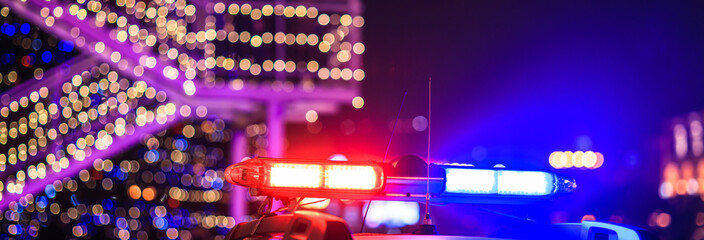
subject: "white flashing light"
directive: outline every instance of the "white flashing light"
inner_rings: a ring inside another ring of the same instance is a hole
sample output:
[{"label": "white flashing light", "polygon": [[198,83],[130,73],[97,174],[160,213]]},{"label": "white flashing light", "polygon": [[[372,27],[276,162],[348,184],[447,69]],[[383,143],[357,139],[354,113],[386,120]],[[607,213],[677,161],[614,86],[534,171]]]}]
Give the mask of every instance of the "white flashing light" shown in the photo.
[{"label": "white flashing light", "polygon": [[383,225],[389,228],[397,228],[417,224],[420,219],[420,210],[419,203],[415,202],[391,201],[372,201],[364,207],[372,208],[368,212],[367,218],[365,222],[365,225],[372,228],[376,228]]},{"label": "white flashing light", "polygon": [[289,187],[312,188],[318,188],[322,186],[322,179],[323,169],[321,165],[311,164],[299,164],[277,163],[271,164],[270,173],[270,186],[275,187]]},{"label": "white flashing light", "polygon": [[376,188],[378,176],[373,167],[369,166],[357,166],[335,165],[327,165],[325,172],[325,187],[332,189],[371,189]]},{"label": "white flashing light", "polygon": [[341,154],[335,154],[331,155],[328,159],[328,160],[335,161],[348,161],[348,159],[345,155]]},{"label": "white flashing light", "polygon": [[498,193],[506,195],[547,195],[553,192],[554,188],[554,178],[550,173],[531,171],[498,171]]},{"label": "white flashing light", "polygon": [[495,171],[493,170],[459,168],[446,168],[446,191],[453,193],[482,193],[486,194],[495,192],[496,178]]}]

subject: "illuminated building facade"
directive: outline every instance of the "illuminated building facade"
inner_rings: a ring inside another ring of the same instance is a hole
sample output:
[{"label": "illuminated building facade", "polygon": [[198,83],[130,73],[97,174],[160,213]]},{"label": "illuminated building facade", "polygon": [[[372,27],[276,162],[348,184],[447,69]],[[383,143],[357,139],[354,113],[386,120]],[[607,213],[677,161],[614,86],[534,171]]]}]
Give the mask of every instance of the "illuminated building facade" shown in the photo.
[{"label": "illuminated building facade", "polygon": [[247,195],[222,180],[223,168],[248,156],[283,156],[285,149],[285,126],[291,122],[316,122],[318,114],[335,114],[345,104],[361,109],[364,100],[359,96],[359,84],[365,77],[361,61],[365,48],[361,40],[362,16],[360,3],[354,0],[329,2],[201,1],[168,0],[142,1],[30,0],[26,1],[0,0],[2,32],[0,39],[5,47],[1,52],[0,147],[0,238],[11,237],[24,238],[63,235],[82,238],[214,238],[219,239],[250,212]]},{"label": "illuminated building facade", "polygon": [[702,118],[702,112],[693,112],[689,114],[673,118],[668,124],[668,128],[661,141],[661,180],[658,192],[660,197],[665,203],[661,209],[657,209],[649,215],[648,224],[659,232],[662,237],[674,239],[688,238],[693,239],[700,239],[704,237],[704,153]]}]

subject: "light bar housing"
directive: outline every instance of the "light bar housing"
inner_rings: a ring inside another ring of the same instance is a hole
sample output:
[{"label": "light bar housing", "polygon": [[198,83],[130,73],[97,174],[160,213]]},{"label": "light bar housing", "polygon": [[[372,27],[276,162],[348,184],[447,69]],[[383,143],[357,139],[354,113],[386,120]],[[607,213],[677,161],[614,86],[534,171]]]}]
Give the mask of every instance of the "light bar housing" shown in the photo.
[{"label": "light bar housing", "polygon": [[225,179],[231,183],[250,188],[251,195],[264,195],[278,197],[302,197],[405,201],[425,202],[426,190],[431,195],[430,202],[435,204],[456,203],[519,204],[526,204],[549,200],[554,197],[570,193],[575,190],[576,184],[573,178],[548,172],[499,169],[484,169],[466,165],[450,164],[430,164],[430,177],[407,174],[390,164],[383,165],[372,162],[280,159],[264,158],[253,158],[228,167],[225,172]]}]

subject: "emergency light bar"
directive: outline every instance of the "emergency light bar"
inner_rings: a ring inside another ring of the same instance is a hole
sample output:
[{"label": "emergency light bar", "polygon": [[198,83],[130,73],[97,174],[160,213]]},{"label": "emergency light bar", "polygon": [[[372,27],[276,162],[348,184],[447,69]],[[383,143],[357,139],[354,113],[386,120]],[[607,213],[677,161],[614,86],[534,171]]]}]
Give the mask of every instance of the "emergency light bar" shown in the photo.
[{"label": "emergency light bar", "polygon": [[255,158],[228,167],[225,171],[225,179],[231,183],[255,189],[257,195],[263,195],[297,197],[316,195],[343,194],[360,195],[364,196],[380,192],[383,186],[384,180],[382,167],[375,163],[364,163],[329,161],[314,161],[283,159]]},{"label": "emergency light bar", "polygon": [[430,178],[423,176],[403,176],[389,164],[384,166],[371,162],[351,162],[258,158],[253,158],[228,167],[225,172],[225,177],[228,182],[250,188],[252,194],[280,197],[308,197],[408,201],[425,201],[426,191],[431,195],[430,203],[449,203],[453,202],[470,203],[527,203],[545,200],[574,191],[576,184],[572,178],[547,172],[498,169],[481,169],[468,166],[430,164],[431,172]]}]

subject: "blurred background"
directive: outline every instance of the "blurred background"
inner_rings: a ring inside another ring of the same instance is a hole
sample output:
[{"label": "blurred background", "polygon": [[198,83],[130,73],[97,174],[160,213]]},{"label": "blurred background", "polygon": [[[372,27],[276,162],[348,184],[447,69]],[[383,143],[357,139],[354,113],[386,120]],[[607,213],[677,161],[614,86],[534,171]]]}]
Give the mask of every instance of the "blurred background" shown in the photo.
[{"label": "blurred background", "polygon": [[[429,126],[431,162],[466,163],[485,168],[503,163],[507,168],[548,170],[575,177],[579,186],[573,194],[536,206],[464,205],[430,206],[441,234],[486,236],[522,223],[483,209],[554,223],[600,220],[643,227],[663,239],[704,239],[704,168],[702,134],[704,55],[704,2],[491,2],[365,1],[351,0],[319,1],[53,0],[0,0],[0,162],[0,238],[173,239],[221,239],[237,223],[251,220],[262,200],[222,180],[224,168],[245,158],[259,156],[362,161],[382,161],[404,93],[406,97],[389,151],[389,159],[411,154],[426,158]],[[418,227],[422,204],[374,201],[366,221],[366,232],[408,233]],[[368,202],[333,199],[309,206],[344,218],[356,233]],[[428,114],[428,81],[432,77],[432,119]]]}]

